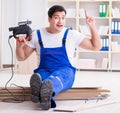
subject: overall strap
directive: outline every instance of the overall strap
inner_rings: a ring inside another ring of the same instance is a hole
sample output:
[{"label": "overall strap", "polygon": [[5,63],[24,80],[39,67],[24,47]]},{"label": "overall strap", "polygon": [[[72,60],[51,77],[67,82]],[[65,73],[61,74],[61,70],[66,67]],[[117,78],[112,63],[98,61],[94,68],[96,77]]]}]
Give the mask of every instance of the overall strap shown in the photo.
[{"label": "overall strap", "polygon": [[65,44],[66,42],[66,40],[69,29],[66,29],[66,30],[63,37],[62,44]]},{"label": "overall strap", "polygon": [[39,41],[40,46],[43,46],[43,43],[42,42],[40,30],[37,30],[38,41]]}]

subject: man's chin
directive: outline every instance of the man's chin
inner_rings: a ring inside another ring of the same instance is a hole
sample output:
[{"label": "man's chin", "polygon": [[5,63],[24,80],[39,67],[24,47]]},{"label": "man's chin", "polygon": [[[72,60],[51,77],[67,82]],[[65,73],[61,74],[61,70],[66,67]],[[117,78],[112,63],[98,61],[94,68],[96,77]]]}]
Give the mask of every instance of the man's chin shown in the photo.
[{"label": "man's chin", "polygon": [[59,27],[58,26],[57,31],[61,32],[59,31],[62,31],[63,27]]}]

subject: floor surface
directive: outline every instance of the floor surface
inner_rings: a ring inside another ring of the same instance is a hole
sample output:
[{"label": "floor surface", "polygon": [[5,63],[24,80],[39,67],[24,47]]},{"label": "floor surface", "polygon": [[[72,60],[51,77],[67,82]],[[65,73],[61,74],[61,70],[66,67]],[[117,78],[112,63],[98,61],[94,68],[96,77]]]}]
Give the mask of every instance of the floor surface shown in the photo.
[{"label": "floor surface", "polygon": [[[85,100],[73,100],[65,101],[67,100],[61,101],[56,101],[57,105],[57,107],[56,109],[51,109],[47,111],[41,111],[40,108],[40,104],[38,103],[36,104],[29,101],[27,101],[20,103],[12,103],[0,102],[0,112],[3,113],[45,113],[43,112],[50,113],[56,113],[61,112],[59,113],[63,113],[66,111],[57,111],[58,110],[70,110],[67,112],[86,113],[120,113],[120,76],[120,72],[97,72],[85,71],[81,71],[76,73],[76,78],[73,87],[96,87],[100,86],[102,87],[110,90],[110,96],[106,99],[97,101],[95,100],[83,101]],[[17,84],[17,85],[25,87],[29,87],[29,80],[31,75],[16,74],[16,72],[13,77],[9,83],[8,85],[9,87],[11,83]],[[10,71],[0,71],[0,87],[4,87],[5,85],[11,77],[12,75]],[[53,110],[57,110],[55,111]]]}]

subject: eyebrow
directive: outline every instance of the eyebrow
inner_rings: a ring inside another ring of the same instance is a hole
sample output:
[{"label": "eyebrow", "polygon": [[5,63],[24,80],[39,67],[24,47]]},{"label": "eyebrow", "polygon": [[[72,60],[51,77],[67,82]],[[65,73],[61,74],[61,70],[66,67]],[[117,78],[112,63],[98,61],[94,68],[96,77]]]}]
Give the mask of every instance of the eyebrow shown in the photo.
[{"label": "eyebrow", "polygon": [[[54,15],[52,16],[60,16],[56,14]],[[61,15],[64,16],[66,15]]]}]

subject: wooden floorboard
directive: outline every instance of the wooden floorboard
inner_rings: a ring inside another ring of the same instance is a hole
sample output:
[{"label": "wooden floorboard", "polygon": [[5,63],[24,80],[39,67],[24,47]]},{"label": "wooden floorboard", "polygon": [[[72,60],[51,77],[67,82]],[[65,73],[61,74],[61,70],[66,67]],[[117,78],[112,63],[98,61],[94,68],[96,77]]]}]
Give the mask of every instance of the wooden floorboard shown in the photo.
[{"label": "wooden floorboard", "polygon": [[[106,98],[108,95],[110,91],[110,90],[99,88],[92,88],[94,89],[90,88],[74,88],[70,89],[66,91],[62,92],[56,96],[55,97],[56,100],[74,100],[83,99],[98,98]],[[11,98],[15,97],[21,99],[22,101],[22,99],[26,100],[30,100],[30,95],[31,91],[30,87],[18,88],[20,87],[10,87],[6,88],[0,88],[0,100],[7,98]]]}]

